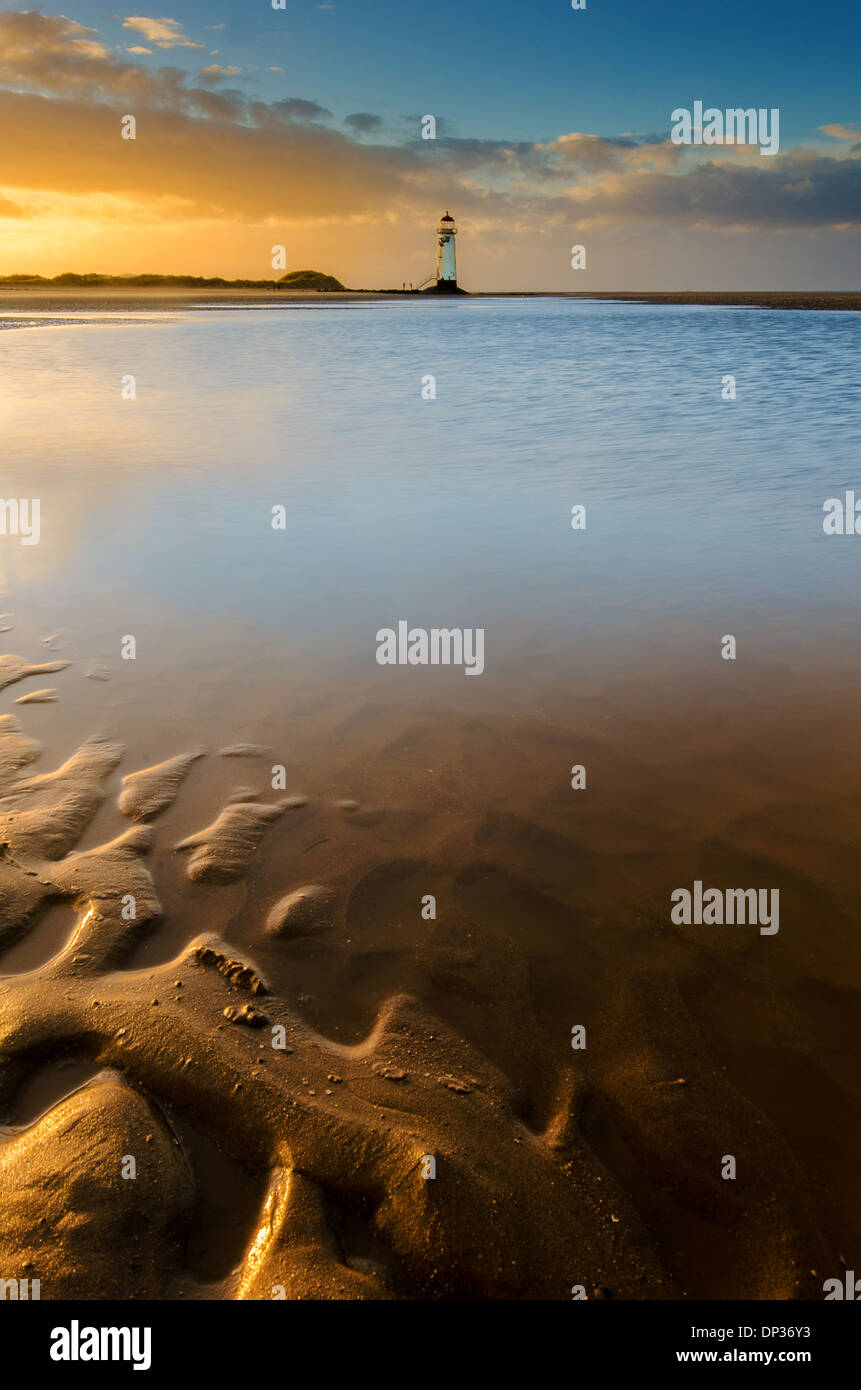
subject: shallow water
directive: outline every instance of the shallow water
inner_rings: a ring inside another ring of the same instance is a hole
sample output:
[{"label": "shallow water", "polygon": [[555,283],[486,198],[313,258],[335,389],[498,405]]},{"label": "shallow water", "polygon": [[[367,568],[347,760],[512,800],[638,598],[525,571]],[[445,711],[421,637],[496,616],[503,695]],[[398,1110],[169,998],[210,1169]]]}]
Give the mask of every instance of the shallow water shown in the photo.
[{"label": "shallow water", "polygon": [[[314,650],[370,668],[376,629],[406,614],[413,623],[486,626],[491,684],[515,624],[550,662],[587,633],[606,642],[614,632],[665,642],[677,623],[745,625],[759,644],[781,624],[781,645],[790,657],[811,615],[836,626],[854,607],[855,547],[822,535],[822,502],[853,484],[861,426],[852,369],[861,337],[859,316],[539,300],[436,304],[127,316],[3,335],[4,494],[42,498],[42,541],[37,549],[3,547],[7,580],[31,605],[59,603],[51,587],[63,576],[60,616],[95,632],[100,614],[129,628],[158,615],[160,652],[189,637],[255,627],[257,647],[291,645],[291,665]],[[577,502],[587,507],[587,531],[572,533],[569,512]],[[737,377],[737,400],[721,400],[721,378]],[[136,376],[137,400],[121,400],[121,378]],[[287,508],[286,531],[271,530],[271,507]],[[422,377],[436,377],[436,400],[421,399]]]},{"label": "shallow water", "polygon": [[[114,778],[203,742],[214,752],[243,738],[271,749],[263,759],[207,758],[158,825],[153,867],[167,911],[164,928],[140,949],[139,964],[164,960],[206,926],[247,943],[310,1021],[331,1037],[359,1038],[388,994],[406,987],[430,1000],[524,1086],[526,1110],[540,1119],[575,1022],[590,1019],[595,1077],[631,1042],[691,1064],[684,1039],[646,1024],[625,990],[661,980],[695,1021],[704,1054],[776,1128],[814,1197],[835,1258],[857,1240],[861,1107],[854,1038],[859,988],[856,855],[860,784],[858,601],[860,539],[824,536],[822,503],[856,486],[860,497],[859,315],[540,300],[479,300],[273,309],[0,316],[2,496],[41,499],[40,544],[0,537],[1,609],[13,614],[5,649],[33,659],[70,658],[67,671],[7,689],[4,704],[45,747],[44,771],[97,730],[123,739],[129,754]],[[289,791],[309,795],[307,814],[270,834],[248,879],[223,889],[190,883],[171,845],[211,821],[237,785],[268,791],[269,765],[285,764]],[[639,1167],[611,1124],[590,1118],[592,1139],[674,1255],[691,1293],[725,1296],[735,1250]],[[780,887],[782,930],[669,926],[669,892],[697,877],[720,885]],[[402,619],[417,627],[485,628],[485,673],[376,664],[376,632]],[[274,897],[311,880],[336,884],[346,908],[334,941],[271,945],[260,926]],[[4,969],[30,969],[55,951],[61,908],[52,908],[30,940],[10,951]],[[111,797],[81,843],[94,845],[121,830]],[[46,684],[59,690],[59,704],[15,708],[17,695]],[[425,893],[438,896],[436,936],[418,911]],[[587,766],[587,791],[570,790],[571,765]],[[737,661],[720,658],[725,633],[738,639]],[[737,400],[720,398],[725,375],[737,377]],[[124,635],[136,636],[136,660],[119,657]],[[573,505],[586,506],[586,530],[571,529]],[[286,507],[286,529],[272,530],[272,507]],[[93,662],[107,668],[109,682],[84,678]],[[126,375],[135,376],[136,400],[120,397]],[[333,803],[357,799],[360,816]],[[420,394],[432,374],[436,399]]]}]

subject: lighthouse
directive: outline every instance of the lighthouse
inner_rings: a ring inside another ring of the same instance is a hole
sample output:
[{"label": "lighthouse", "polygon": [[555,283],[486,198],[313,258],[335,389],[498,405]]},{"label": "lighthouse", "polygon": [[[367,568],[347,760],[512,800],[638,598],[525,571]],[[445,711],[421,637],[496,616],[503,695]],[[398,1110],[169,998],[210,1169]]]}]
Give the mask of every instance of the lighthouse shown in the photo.
[{"label": "lighthouse", "polygon": [[429,275],[416,287],[416,291],[426,294],[441,294],[466,295],[468,292],[459,287],[457,281],[455,242],[457,228],[453,217],[447,210],[440,219],[437,227],[438,249],[435,275]]},{"label": "lighthouse", "polygon": [[457,292],[457,285],[455,239],[457,228],[451,216],[447,210],[440,220],[438,227],[438,246],[436,276],[436,291],[441,292]]}]

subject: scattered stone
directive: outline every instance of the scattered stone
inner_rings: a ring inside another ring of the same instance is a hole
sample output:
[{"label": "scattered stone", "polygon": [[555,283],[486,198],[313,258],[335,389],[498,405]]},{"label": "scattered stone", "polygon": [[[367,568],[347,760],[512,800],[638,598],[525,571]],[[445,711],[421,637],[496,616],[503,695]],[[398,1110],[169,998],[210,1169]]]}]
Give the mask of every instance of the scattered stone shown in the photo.
[{"label": "scattered stone", "polygon": [[254,994],[269,994],[267,985],[251,966],[241,961],[228,957],[226,953],[209,945],[202,944],[193,947],[190,952],[190,958],[201,965],[214,968],[232,983]]},{"label": "scattered stone", "polygon": [[440,1076],[438,1080],[440,1084],[459,1094],[467,1094],[471,1092],[471,1087],[467,1085],[463,1082],[451,1076]]},{"label": "scattered stone", "polygon": [[260,1011],[255,1009],[248,1003],[241,1006],[227,1006],[223,1011],[223,1015],[231,1022],[255,1028],[262,1028],[269,1023],[268,1017]]}]

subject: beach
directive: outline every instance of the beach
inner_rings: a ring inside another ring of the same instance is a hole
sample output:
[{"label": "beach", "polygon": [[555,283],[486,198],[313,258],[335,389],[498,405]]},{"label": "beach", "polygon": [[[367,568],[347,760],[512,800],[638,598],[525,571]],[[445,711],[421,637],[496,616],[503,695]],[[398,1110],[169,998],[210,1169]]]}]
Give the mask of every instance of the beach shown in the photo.
[{"label": "beach", "polygon": [[[447,304],[407,297],[296,296],[278,312],[265,291],[93,295],[0,294],[5,497],[40,499],[39,544],[2,537],[3,687],[0,807],[7,902],[0,928],[0,1122],[9,1128],[0,1171],[2,1270],[39,1269],[43,1298],[471,1298],[814,1299],[857,1247],[861,1093],[853,1051],[859,979],[855,851],[861,790],[854,536],[825,534],[822,505],[854,485],[860,421],[843,365],[858,355],[857,305],[779,296],[487,296]],[[377,660],[378,633],[408,628],[483,631],[483,668]],[[701,888],[779,892],[779,930],[744,922],[673,922],[671,894]],[[34,1215],[53,1204],[91,1217],[46,1246]],[[130,1154],[143,1180],[120,1176]]]},{"label": "beach", "polygon": [[[346,303],[372,303],[381,299],[396,302],[418,298],[420,292],[407,289],[322,291],[227,287],[159,288],[145,289],[115,284],[103,287],[9,285],[0,281],[0,308],[45,310],[60,309],[111,311],[137,303],[149,309],[194,307],[307,306]],[[760,309],[857,312],[861,307],[861,294],[849,291],[679,291],[623,291],[617,290],[505,292],[472,292],[470,297],[482,299],[579,299],[665,305],[756,308]]]}]

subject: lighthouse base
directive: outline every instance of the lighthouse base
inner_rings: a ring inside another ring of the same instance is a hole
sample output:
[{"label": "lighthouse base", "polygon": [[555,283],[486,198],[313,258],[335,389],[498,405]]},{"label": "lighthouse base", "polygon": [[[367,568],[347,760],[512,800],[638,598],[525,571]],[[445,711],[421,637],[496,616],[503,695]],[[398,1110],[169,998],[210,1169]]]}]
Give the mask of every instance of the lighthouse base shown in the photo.
[{"label": "lighthouse base", "polygon": [[465,295],[469,293],[459,287],[456,281],[452,280],[437,280],[435,284],[427,287],[422,293],[426,294]]}]

